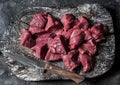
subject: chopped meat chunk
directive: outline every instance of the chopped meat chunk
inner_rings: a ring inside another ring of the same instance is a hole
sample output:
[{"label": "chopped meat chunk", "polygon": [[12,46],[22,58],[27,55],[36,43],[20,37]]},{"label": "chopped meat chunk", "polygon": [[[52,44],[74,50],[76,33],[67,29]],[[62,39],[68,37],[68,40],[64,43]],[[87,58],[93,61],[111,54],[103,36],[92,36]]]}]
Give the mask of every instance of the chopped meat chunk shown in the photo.
[{"label": "chopped meat chunk", "polygon": [[70,51],[67,55],[63,55],[62,58],[64,64],[67,68],[70,72],[71,71],[77,67],[78,65],[79,67],[78,61],[77,63],[78,58],[77,60],[78,56],[77,53],[74,49],[73,51]]},{"label": "chopped meat chunk", "polygon": [[74,29],[73,27],[72,29],[70,29],[66,32],[67,31],[63,31],[62,34],[66,39],[69,39]]},{"label": "chopped meat chunk", "polygon": [[32,34],[37,34],[44,33],[47,32],[43,29],[37,28],[39,27],[30,26],[29,30],[31,33]]},{"label": "chopped meat chunk", "polygon": [[39,14],[35,14],[33,17],[32,21],[30,22],[30,26],[40,28],[38,29],[43,29],[46,25],[47,21],[47,17],[48,13],[41,13]]},{"label": "chopped meat chunk", "polygon": [[37,44],[30,49],[33,51],[33,55],[37,57],[38,58],[43,60],[44,59],[48,49],[47,45],[44,43],[41,43]]},{"label": "chopped meat chunk", "polygon": [[65,32],[66,31],[71,28],[73,27],[75,18],[72,14],[63,14],[61,17],[61,21],[64,26],[63,28]]},{"label": "chopped meat chunk", "polygon": [[73,30],[73,31],[70,37],[70,43],[69,41],[70,47],[70,49],[74,49],[80,45],[84,40],[83,41],[84,37],[83,33],[80,29],[77,29]]},{"label": "chopped meat chunk", "polygon": [[50,30],[54,30],[58,29],[62,27],[62,24],[58,21],[53,18],[52,15],[48,15],[47,19],[48,19],[45,29],[46,31]]},{"label": "chopped meat chunk", "polygon": [[93,38],[92,35],[92,33],[88,30],[84,30],[84,40],[87,41]]},{"label": "chopped meat chunk", "polygon": [[106,27],[104,31],[104,29],[103,25],[100,23],[99,23],[95,25],[91,28],[90,32],[91,30],[92,36],[96,41],[97,42],[99,42],[105,39],[104,35],[106,31]]},{"label": "chopped meat chunk", "polygon": [[31,33],[27,30],[26,29],[22,29],[22,35],[20,36],[21,40],[20,45],[24,46],[27,42],[27,40],[28,42],[31,36]]},{"label": "chopped meat chunk", "polygon": [[89,69],[91,69],[93,65],[92,64],[92,57],[86,54],[79,54],[78,63],[79,61],[82,65],[83,67],[82,71],[83,69],[83,72],[87,72],[91,70]]},{"label": "chopped meat chunk", "polygon": [[95,40],[91,40],[89,41],[88,42],[84,44],[79,47],[79,52],[82,54],[88,54],[89,56],[93,56],[96,52],[96,48],[97,50],[96,45],[94,41]]},{"label": "chopped meat chunk", "polygon": [[75,26],[72,28],[82,29],[80,28],[84,29],[88,29],[89,23],[88,22],[84,17],[80,16],[77,21]]},{"label": "chopped meat chunk", "polygon": [[49,40],[48,47],[49,45],[49,48],[53,54],[54,53],[66,54],[66,50],[64,44],[62,43],[63,41],[61,40],[63,40],[62,36],[56,36],[53,40]]},{"label": "chopped meat chunk", "polygon": [[97,50],[97,47],[96,47],[99,42],[105,39],[105,35],[107,32],[107,27],[99,23],[93,26],[89,26],[88,20],[81,16],[80,16],[77,18],[73,17],[75,16],[71,14],[63,14],[60,18],[60,20],[57,19],[53,16],[46,12],[45,13],[41,13],[37,14],[34,15],[32,21],[30,22],[30,26],[28,30],[24,29],[22,29],[22,33],[20,37],[21,39],[20,45],[25,46],[32,50],[34,55],[36,58],[48,61],[55,61],[62,60],[64,64],[67,68],[70,72],[71,71],[82,64],[83,70],[83,72],[89,72],[93,65],[92,59],[95,54]]},{"label": "chopped meat chunk", "polygon": [[52,53],[51,50],[48,50],[47,55],[46,53],[45,60],[48,61],[54,61],[61,60],[62,59],[61,54],[56,53]]},{"label": "chopped meat chunk", "polygon": [[50,34],[48,33],[41,35],[36,39],[36,44],[39,43],[37,44],[42,43],[46,43],[47,45],[48,41],[49,37],[50,39]]}]

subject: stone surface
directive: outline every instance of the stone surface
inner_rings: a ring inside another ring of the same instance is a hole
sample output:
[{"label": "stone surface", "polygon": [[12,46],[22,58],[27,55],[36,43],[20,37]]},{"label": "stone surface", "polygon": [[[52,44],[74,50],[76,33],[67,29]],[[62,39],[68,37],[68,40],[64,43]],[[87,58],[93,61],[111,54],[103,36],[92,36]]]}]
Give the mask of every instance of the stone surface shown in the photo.
[{"label": "stone surface", "polygon": [[[46,4],[50,6],[52,5],[57,6],[58,4],[58,6],[62,5],[60,6],[67,5],[65,6],[69,5],[74,6],[79,4],[79,3],[83,4],[84,3],[96,3],[96,2],[101,4],[107,8],[110,12],[112,15],[115,31],[116,41],[116,53],[115,51],[116,55],[115,62],[113,66],[110,71],[103,75],[97,78],[89,79],[88,79],[84,82],[79,85],[120,85],[120,67],[119,69],[120,61],[120,56],[119,58],[120,52],[119,53],[120,49],[120,31],[119,27],[120,21],[120,4],[119,0],[114,0],[108,1],[110,0],[103,0],[105,1],[101,0],[76,0],[76,3],[75,0],[70,0],[72,1],[65,0],[62,2],[59,3],[57,2],[61,0],[54,0],[49,3],[48,4],[48,0],[41,0],[41,1],[40,5],[44,5]],[[57,85],[55,84],[60,85],[62,84],[67,85],[76,85],[76,84],[70,81],[49,81],[45,82],[47,81],[37,82],[26,82],[17,78],[14,76],[10,76],[10,74],[8,68],[7,68],[5,63],[2,61],[4,60],[2,56],[0,56],[1,57],[0,60],[0,66],[4,68],[5,70],[5,74],[1,76],[0,77],[0,84],[2,85],[6,85],[3,82],[7,79],[9,79],[11,78],[12,82],[13,80],[13,85],[47,85],[45,84],[50,85]],[[9,2],[12,3],[10,2],[18,3],[19,1],[20,0],[15,0],[12,2],[13,1],[11,0],[1,0],[1,3],[5,2],[7,4],[9,4],[7,3]],[[27,1],[29,0],[25,0]]]}]

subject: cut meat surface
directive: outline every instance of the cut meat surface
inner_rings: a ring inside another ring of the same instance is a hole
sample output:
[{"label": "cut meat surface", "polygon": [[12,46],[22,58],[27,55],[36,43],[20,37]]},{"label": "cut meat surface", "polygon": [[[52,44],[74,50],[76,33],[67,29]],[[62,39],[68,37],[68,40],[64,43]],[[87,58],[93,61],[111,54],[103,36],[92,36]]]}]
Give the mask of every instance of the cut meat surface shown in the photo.
[{"label": "cut meat surface", "polygon": [[36,40],[36,44],[43,43],[47,44],[48,42],[49,37],[50,39],[50,34],[48,33],[47,33],[40,35]]},{"label": "cut meat surface", "polygon": [[92,57],[85,54],[79,54],[78,63],[79,61],[82,65],[83,67],[82,71],[83,69],[83,72],[87,72],[91,70],[89,69],[91,69],[93,65],[92,64]]},{"label": "cut meat surface", "polygon": [[92,36],[96,41],[97,42],[99,42],[105,39],[104,35],[106,31],[106,29],[104,29],[103,25],[100,23],[99,23],[95,25],[91,28],[90,32],[91,30]]},{"label": "cut meat surface", "polygon": [[38,29],[43,29],[46,25],[47,21],[47,17],[48,13],[41,13],[39,14],[35,14],[33,17],[32,21],[30,22],[30,26],[40,28]]},{"label": "cut meat surface", "polygon": [[26,29],[22,29],[22,35],[20,36],[21,40],[20,45],[24,46],[27,42],[27,40],[28,42],[31,36],[31,33],[27,30]]},{"label": "cut meat surface", "polygon": [[38,34],[46,32],[44,29],[40,29],[39,27],[30,26],[29,30],[31,33],[32,34]]},{"label": "cut meat surface", "polygon": [[47,45],[43,43],[39,43],[41,44],[37,44],[33,47],[30,49],[33,51],[33,55],[37,57],[38,58],[43,60],[44,59],[48,49]]},{"label": "cut meat surface", "polygon": [[60,18],[60,20],[57,19],[49,13],[45,12],[46,13],[42,13],[36,14],[34,15],[32,20],[31,20],[29,29],[28,30],[24,29],[22,29],[22,33],[20,37],[21,38],[20,45],[25,46],[33,51],[33,54],[36,58],[41,59],[47,61],[55,61],[62,60],[64,64],[67,68],[70,71],[74,71],[72,70],[76,68],[81,65],[82,65],[83,69],[83,72],[87,72],[90,71],[93,65],[92,59],[95,54],[96,54],[97,50],[97,44],[103,40],[105,39],[105,35],[107,32],[107,27],[100,23],[97,24],[93,26],[89,25],[89,23],[86,18],[82,17],[84,16],[80,16],[77,18],[75,18],[75,16],[71,14],[63,14]]},{"label": "cut meat surface", "polygon": [[97,50],[96,45],[94,41],[95,40],[91,40],[81,46],[79,48],[79,52],[82,54],[86,54],[90,56],[93,56],[96,52]]},{"label": "cut meat surface", "polygon": [[52,53],[51,50],[48,50],[47,55],[46,53],[45,60],[48,61],[57,61],[62,59],[61,54],[56,53]]},{"label": "cut meat surface", "polygon": [[83,29],[88,29],[89,24],[87,20],[82,16],[80,16],[77,21],[75,26],[72,28]]},{"label": "cut meat surface", "polygon": [[74,49],[78,46],[84,41],[84,37],[83,33],[80,29],[77,29],[73,30],[73,31],[70,37],[70,44],[69,42],[70,46],[70,49]]},{"label": "cut meat surface", "polygon": [[66,31],[71,28],[73,27],[75,18],[72,14],[63,14],[61,17],[61,21],[64,26],[63,28],[65,32]]},{"label": "cut meat surface", "polygon": [[53,53],[66,54],[66,50],[64,44],[61,42],[63,42],[62,39],[63,41],[62,36],[58,35],[60,36],[56,36],[53,40],[50,41],[50,39],[48,44],[49,48],[51,51]]},{"label": "cut meat surface", "polygon": [[77,57],[77,53],[74,49],[73,51],[71,51],[66,55],[62,56],[62,59],[64,64],[67,68],[70,72],[71,71],[77,67],[78,66],[79,66],[78,62],[77,61],[78,55]]}]

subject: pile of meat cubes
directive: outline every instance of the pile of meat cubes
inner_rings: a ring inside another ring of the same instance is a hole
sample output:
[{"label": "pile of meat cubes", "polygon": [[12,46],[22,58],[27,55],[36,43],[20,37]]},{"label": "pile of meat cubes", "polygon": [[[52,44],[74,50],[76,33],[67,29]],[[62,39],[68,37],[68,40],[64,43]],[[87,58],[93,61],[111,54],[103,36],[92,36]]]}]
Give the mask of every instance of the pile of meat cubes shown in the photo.
[{"label": "pile of meat cubes", "polygon": [[70,14],[63,14],[60,18],[60,19],[55,18],[50,14],[46,12],[45,13],[41,13],[37,14],[34,15],[32,20],[29,25],[29,29],[24,28],[23,27],[21,37],[20,35],[21,40],[20,44],[32,50],[33,52],[33,54],[36,58],[41,59],[47,61],[57,61],[62,60],[64,64],[67,68],[70,71],[74,71],[72,70],[79,66],[82,66],[83,72],[89,72],[93,65],[92,59],[97,50],[97,47],[96,47],[99,42],[105,39],[105,37],[104,37],[107,31],[107,30],[106,26],[105,26],[100,23],[95,24],[94,26],[90,26],[88,21],[87,20],[87,19],[82,16],[79,16],[77,19],[74,15]]}]

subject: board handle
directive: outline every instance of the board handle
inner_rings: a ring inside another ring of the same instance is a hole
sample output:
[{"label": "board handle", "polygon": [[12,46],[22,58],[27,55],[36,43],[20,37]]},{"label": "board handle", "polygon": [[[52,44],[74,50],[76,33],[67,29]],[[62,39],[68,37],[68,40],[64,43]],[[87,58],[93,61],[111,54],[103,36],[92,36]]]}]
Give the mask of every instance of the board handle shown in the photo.
[{"label": "board handle", "polygon": [[68,78],[72,80],[77,83],[79,83],[83,81],[84,81],[85,77],[77,74],[78,73],[71,72],[63,69],[59,67],[49,63],[46,63],[45,68],[45,69],[58,75],[62,76],[66,78]]}]

